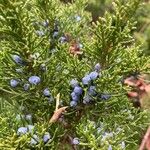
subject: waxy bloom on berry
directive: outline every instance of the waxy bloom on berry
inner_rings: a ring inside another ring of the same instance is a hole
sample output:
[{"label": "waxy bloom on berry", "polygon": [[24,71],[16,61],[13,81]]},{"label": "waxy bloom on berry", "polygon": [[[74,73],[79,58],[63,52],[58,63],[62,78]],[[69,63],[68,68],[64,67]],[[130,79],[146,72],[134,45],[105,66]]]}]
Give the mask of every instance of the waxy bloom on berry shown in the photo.
[{"label": "waxy bloom on berry", "polygon": [[19,80],[13,79],[11,79],[10,82],[11,87],[15,87],[19,84]]},{"label": "waxy bloom on berry", "polygon": [[73,138],[72,143],[72,144],[77,145],[80,143],[79,138],[75,137],[77,138]]},{"label": "waxy bloom on berry", "polygon": [[47,132],[46,132],[43,137],[44,144],[45,143],[47,143],[51,137],[49,133]]},{"label": "waxy bloom on berry", "polygon": [[17,132],[18,135],[22,135],[27,133],[28,129],[27,131],[27,127],[20,127]]},{"label": "waxy bloom on berry", "polygon": [[40,77],[36,76],[32,76],[29,78],[29,81],[31,84],[38,85],[36,84],[40,83],[41,80]]}]

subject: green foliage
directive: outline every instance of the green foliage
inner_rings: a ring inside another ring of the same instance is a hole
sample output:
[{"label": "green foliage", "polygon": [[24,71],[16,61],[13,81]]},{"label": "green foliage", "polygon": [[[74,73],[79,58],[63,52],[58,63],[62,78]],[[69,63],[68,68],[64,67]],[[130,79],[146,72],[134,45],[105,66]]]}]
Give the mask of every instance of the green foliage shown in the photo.
[{"label": "green foliage", "polygon": [[135,32],[135,36],[137,40],[136,44],[137,42],[137,44],[141,44],[141,50],[142,48],[146,55],[149,55],[150,53],[149,54],[150,45],[150,21],[149,17],[150,19],[150,3],[148,2],[146,2],[142,5],[145,7],[140,7],[142,8],[138,10],[136,14],[136,15],[138,18],[138,25],[137,23],[138,32]]},{"label": "green foliage", "polygon": [[[113,148],[121,149],[120,142],[125,142],[126,149],[137,149],[142,134],[149,122],[149,117],[146,111],[133,108],[126,96],[126,89],[121,85],[120,79],[132,73],[144,73],[148,70],[147,65],[149,62],[149,58],[143,55],[143,51],[136,45],[133,37],[131,36],[136,24],[134,15],[140,4],[140,0],[135,0],[117,1],[113,2],[113,14],[107,11],[104,16],[99,18],[97,22],[92,24],[90,23],[92,19],[90,13],[86,12],[87,0],[78,0],[73,3],[64,4],[58,0],[33,0],[29,1],[23,0],[0,0],[0,36],[1,40],[0,63],[0,92],[3,102],[1,103],[0,128],[0,149],[7,149],[73,149],[91,149],[95,150],[102,149],[107,149],[111,144]],[[110,93],[111,97],[108,101],[104,101],[97,95],[90,104],[83,104],[83,98],[89,88],[82,85],[82,78],[88,73],[92,71],[96,63],[101,63],[101,76],[95,82],[97,93]],[[69,107],[71,91],[70,84],[71,79],[77,79],[84,91],[83,95],[75,108]],[[66,113],[61,116],[62,121],[51,123],[49,121],[55,111],[56,103],[56,95],[60,92],[60,102],[59,107],[65,106],[69,106]],[[26,92],[23,88],[24,84],[29,83],[29,78],[36,75],[40,77],[41,81],[38,85],[30,85],[30,89]],[[70,48],[74,42],[84,46],[79,50],[84,53],[79,56],[74,56],[70,54]],[[27,126],[34,125],[34,130],[23,135],[19,136],[17,133],[18,128]],[[16,64],[11,55],[19,55],[25,63],[25,65]],[[46,131],[51,134],[51,139],[45,144],[42,139]],[[18,86],[14,88],[10,86],[10,79],[16,79],[20,82]],[[49,87],[51,94],[51,99],[43,95],[43,90]],[[77,136],[80,141],[80,145],[72,145],[72,139]],[[68,42],[61,42],[61,37],[67,34],[70,36]],[[36,144],[30,144],[34,134],[38,135],[38,140],[35,138]],[[40,68],[43,63],[47,68],[43,72]],[[32,119],[25,118],[27,114],[32,114]],[[17,69],[21,69],[23,71],[18,73]],[[107,132],[111,132],[107,136]]]}]

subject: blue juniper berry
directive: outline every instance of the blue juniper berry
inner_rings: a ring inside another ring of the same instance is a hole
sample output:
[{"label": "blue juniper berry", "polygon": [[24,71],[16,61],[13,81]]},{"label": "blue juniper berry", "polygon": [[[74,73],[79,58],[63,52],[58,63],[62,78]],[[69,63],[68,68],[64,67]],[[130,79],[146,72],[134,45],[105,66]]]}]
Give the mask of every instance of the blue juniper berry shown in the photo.
[{"label": "blue juniper berry", "polygon": [[103,129],[101,128],[103,127],[98,127],[97,129],[97,133],[100,134]]},{"label": "blue juniper berry", "polygon": [[47,98],[49,103],[52,103],[54,100],[52,96],[48,97]]},{"label": "blue juniper berry", "polygon": [[113,132],[104,132],[102,136],[102,139],[100,140],[104,141],[109,138],[112,138],[113,136]]},{"label": "blue juniper berry", "polygon": [[12,55],[12,59],[14,60],[16,64],[24,66],[25,65],[26,65],[25,61],[23,61],[23,59],[18,55]]},{"label": "blue juniper berry", "polygon": [[56,38],[58,36],[59,32],[58,31],[54,31],[53,34],[53,38]]},{"label": "blue juniper berry", "polygon": [[29,77],[28,81],[32,84],[36,85],[40,83],[41,80],[40,77],[36,76],[32,76],[30,77]]},{"label": "blue juniper berry", "polygon": [[96,96],[97,95],[96,88],[95,86],[90,86],[88,89],[88,91],[89,95]]},{"label": "blue juniper berry", "polygon": [[48,19],[43,22],[42,21],[42,25],[45,27],[48,27],[49,23],[49,20]]},{"label": "blue juniper berry", "polygon": [[82,95],[83,91],[81,87],[80,86],[76,86],[73,91],[74,93],[78,95]]},{"label": "blue juniper berry", "polygon": [[51,137],[49,133],[47,132],[46,132],[43,137],[44,144],[45,143],[47,143]]},{"label": "blue juniper berry", "polygon": [[40,66],[40,70],[44,72],[48,69],[47,68],[45,64],[41,64]]},{"label": "blue juniper berry", "polygon": [[24,88],[25,91],[29,90],[30,84],[26,83],[28,84],[24,84],[23,88]]},{"label": "blue juniper berry", "polygon": [[20,127],[19,129],[18,127],[17,135],[21,135],[26,134],[28,130],[27,131],[27,127]]},{"label": "blue juniper berry", "polygon": [[72,144],[74,145],[78,145],[80,143],[79,138],[75,137],[74,139],[73,137]]},{"label": "blue juniper berry", "polygon": [[62,43],[68,42],[67,41],[67,40],[65,36],[61,36],[59,40],[61,44]]},{"label": "blue juniper berry", "polygon": [[19,84],[19,80],[15,79],[11,79],[10,82],[11,87],[15,87]]},{"label": "blue juniper berry", "polygon": [[86,104],[88,104],[91,100],[92,102],[92,97],[88,94],[86,94],[83,98],[83,103]]},{"label": "blue juniper berry", "polygon": [[77,106],[77,102],[75,101],[71,101],[70,104],[71,107],[76,107]]},{"label": "blue juniper berry", "polygon": [[91,81],[91,79],[89,75],[86,75],[86,76],[82,78],[82,81],[83,85],[88,85]]},{"label": "blue juniper berry", "polygon": [[74,92],[72,92],[71,95],[72,100],[74,101],[78,101],[79,100],[79,96]]},{"label": "blue juniper berry", "polygon": [[76,79],[72,79],[70,82],[71,87],[74,88],[77,86],[78,86],[78,81]]},{"label": "blue juniper berry", "polygon": [[107,100],[112,97],[111,96],[110,94],[102,93],[104,94],[100,94],[102,95],[100,96],[102,100]]},{"label": "blue juniper berry", "polygon": [[97,63],[94,68],[95,71],[99,72],[101,69],[101,65],[98,63]]},{"label": "blue juniper berry", "polygon": [[44,96],[49,97],[51,96],[51,94],[48,88],[46,88],[46,90],[45,88],[43,92]]},{"label": "blue juniper berry", "polygon": [[39,138],[35,133],[31,139],[30,143],[31,145],[35,145],[39,142]]},{"label": "blue juniper berry", "polygon": [[94,71],[89,74],[89,75],[91,79],[92,80],[96,80],[99,76],[99,74],[95,71]]}]

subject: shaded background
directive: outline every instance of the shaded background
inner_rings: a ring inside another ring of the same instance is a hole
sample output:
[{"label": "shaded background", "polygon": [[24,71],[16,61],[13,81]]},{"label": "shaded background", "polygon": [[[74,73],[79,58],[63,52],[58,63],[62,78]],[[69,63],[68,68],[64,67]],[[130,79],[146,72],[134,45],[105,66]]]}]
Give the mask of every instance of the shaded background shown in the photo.
[{"label": "shaded background", "polygon": [[[139,45],[141,45],[141,49],[144,50],[144,51],[146,55],[150,55],[150,1],[148,0],[143,0],[143,6],[139,9],[138,10],[135,16],[135,18],[137,21],[137,28],[134,33],[133,33],[136,40],[136,43]],[[96,22],[95,21],[100,17],[98,16],[103,16],[105,11],[113,12],[112,11],[112,1],[114,0],[89,0],[88,3],[86,10],[92,14],[92,21]],[[72,0],[59,0],[62,1],[65,3],[70,3],[74,1]]]}]

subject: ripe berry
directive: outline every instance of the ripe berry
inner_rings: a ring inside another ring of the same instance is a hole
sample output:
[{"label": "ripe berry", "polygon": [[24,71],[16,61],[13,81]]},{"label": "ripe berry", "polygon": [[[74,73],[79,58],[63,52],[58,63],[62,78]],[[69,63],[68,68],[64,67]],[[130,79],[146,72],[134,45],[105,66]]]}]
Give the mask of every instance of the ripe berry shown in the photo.
[{"label": "ripe berry", "polygon": [[77,145],[80,143],[79,138],[75,137],[77,138],[75,138],[72,140],[72,144]]},{"label": "ripe berry", "polygon": [[91,79],[92,80],[96,80],[98,78],[99,74],[95,71],[94,71],[89,74],[89,75]]},{"label": "ripe berry", "polygon": [[92,99],[92,96],[91,98],[89,94],[85,95],[83,98],[83,102],[84,104],[88,104]]},{"label": "ripe berry", "polygon": [[83,85],[88,85],[90,83],[91,79],[89,75],[86,75],[86,76],[82,78],[82,81]]},{"label": "ripe berry", "polygon": [[44,27],[48,27],[49,23],[49,20],[45,20],[42,24]]},{"label": "ripe berry", "polygon": [[23,87],[26,92],[29,88],[30,86],[30,84],[27,83],[26,85],[25,83]]},{"label": "ripe berry", "polygon": [[77,86],[78,86],[78,81],[76,79],[72,79],[70,82],[71,87],[74,88]]},{"label": "ripe berry", "polygon": [[51,95],[49,89],[47,87],[46,90],[45,88],[43,92],[44,96],[49,97]]},{"label": "ripe berry", "polygon": [[95,71],[99,72],[101,69],[101,67],[99,63],[97,63],[94,68]]},{"label": "ripe berry", "polygon": [[27,133],[27,128],[25,127],[20,127],[17,132],[17,135],[22,135]]},{"label": "ripe berry", "polygon": [[71,101],[70,104],[71,107],[76,107],[77,106],[77,102],[75,101]]},{"label": "ripe berry", "polygon": [[53,38],[56,38],[58,36],[59,32],[58,31],[54,31],[53,34]]},{"label": "ripe berry", "polygon": [[71,95],[72,100],[74,101],[78,101],[79,100],[79,96],[74,92],[72,92]]},{"label": "ripe berry", "polygon": [[59,43],[63,43],[67,42],[67,40],[65,36],[61,36],[63,37],[60,37],[59,41],[61,42]]},{"label": "ripe berry", "polygon": [[15,87],[19,84],[19,80],[13,79],[11,79],[10,82],[11,87]]},{"label": "ripe berry", "polygon": [[97,92],[96,91],[96,87],[94,86],[90,86],[88,90],[89,95],[96,96]]},{"label": "ripe berry", "polygon": [[20,56],[16,55],[12,55],[12,59],[14,60],[16,64],[21,65],[25,65],[25,63]]},{"label": "ripe berry", "polygon": [[45,143],[47,143],[51,137],[49,133],[47,132],[46,132],[43,137],[44,144]]},{"label": "ripe berry", "polygon": [[110,94],[101,94],[101,99],[106,100],[107,100],[112,97],[111,96]]},{"label": "ripe berry", "polygon": [[32,84],[37,85],[39,83],[40,83],[41,80],[40,77],[36,76],[33,76],[29,77],[28,81]]},{"label": "ripe berry", "polygon": [[48,69],[47,68],[45,64],[41,64],[40,66],[40,70],[44,72]]},{"label": "ripe berry", "polygon": [[52,96],[47,98],[49,103],[52,103],[54,100]]},{"label": "ripe berry", "polygon": [[80,86],[76,86],[73,91],[76,95],[81,95],[83,91],[81,87]]}]

